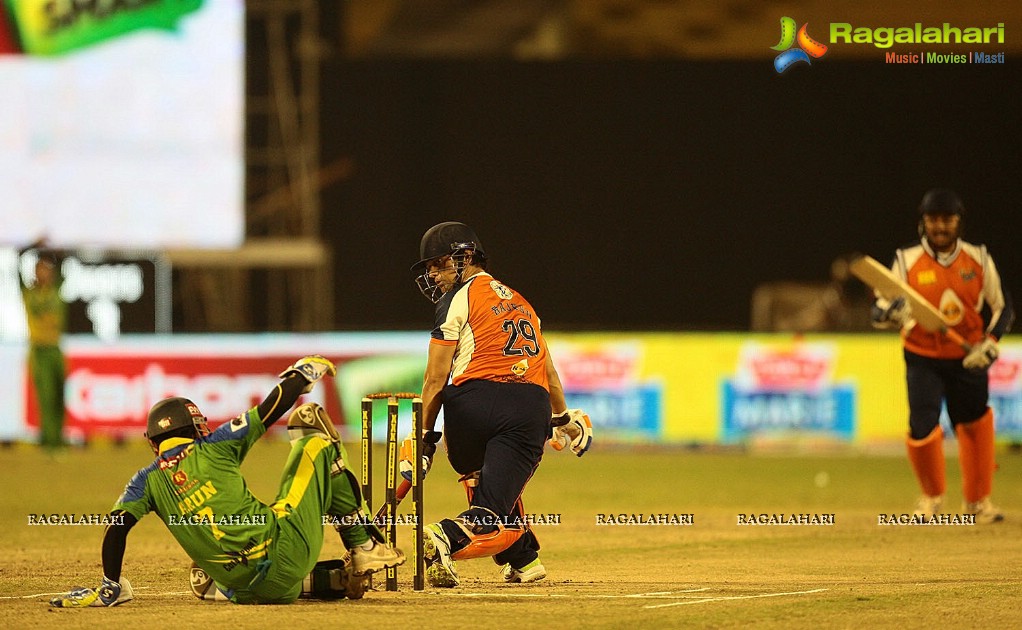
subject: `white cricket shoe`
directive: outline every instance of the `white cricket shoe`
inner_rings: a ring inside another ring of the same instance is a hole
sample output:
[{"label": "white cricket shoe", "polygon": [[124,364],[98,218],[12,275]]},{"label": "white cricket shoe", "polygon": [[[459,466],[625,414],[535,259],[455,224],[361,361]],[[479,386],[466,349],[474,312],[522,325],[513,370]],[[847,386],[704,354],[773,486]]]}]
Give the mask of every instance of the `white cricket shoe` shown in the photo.
[{"label": "white cricket shoe", "polygon": [[1000,509],[993,504],[988,496],[976,502],[967,502],[963,503],[963,512],[975,515],[977,524],[989,524],[1004,521],[1004,516]]},{"label": "white cricket shoe", "polygon": [[432,587],[451,588],[459,585],[460,581],[457,572],[455,562],[451,556],[451,547],[450,542],[439,523],[433,523],[425,526],[424,531],[426,535],[424,542],[424,558],[427,565],[426,576]]},{"label": "white cricket shoe", "polygon": [[536,582],[545,578],[547,574],[545,569],[538,558],[520,569],[516,569],[509,564],[505,565],[502,574],[504,581],[508,583],[527,583]]},{"label": "white cricket shoe", "polygon": [[913,514],[913,516],[925,518],[929,518],[933,516],[941,513],[943,501],[943,495],[938,495],[932,496],[926,495],[922,495],[917,501]]},{"label": "white cricket shoe", "polygon": [[403,552],[399,549],[376,542],[369,551],[357,546],[351,551],[352,569],[352,575],[363,575],[403,564],[406,558]]}]

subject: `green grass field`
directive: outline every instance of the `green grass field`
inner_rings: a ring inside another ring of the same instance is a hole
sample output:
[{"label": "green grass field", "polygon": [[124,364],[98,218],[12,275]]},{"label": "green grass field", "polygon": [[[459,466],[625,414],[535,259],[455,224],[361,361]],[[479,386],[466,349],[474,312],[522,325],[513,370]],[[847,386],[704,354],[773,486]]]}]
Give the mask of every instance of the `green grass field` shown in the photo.
[{"label": "green grass field", "polygon": [[[993,526],[878,526],[878,515],[909,512],[917,491],[904,456],[763,456],[661,449],[596,449],[580,459],[551,450],[525,493],[528,513],[560,515],[560,524],[537,527],[549,578],[532,585],[504,585],[495,564],[485,558],[460,563],[461,588],[412,593],[410,567],[400,571],[401,593],[370,592],[360,601],[312,602],[276,607],[246,607],[196,601],[188,592],[188,559],[155,516],[148,517],[131,532],[124,572],[136,588],[136,601],[114,609],[61,610],[48,608],[49,594],[99,582],[101,526],[29,526],[29,513],[105,513],[132,473],[152,459],[147,447],[137,442],[121,448],[101,446],[71,451],[59,462],[26,445],[0,450],[0,474],[7,484],[0,502],[0,599],[9,627],[84,627],[110,623],[115,626],[238,627],[540,627],[577,628],[662,627],[895,627],[1016,625],[1022,584],[1022,488],[1017,481],[1022,467],[1019,454],[1000,452],[994,499],[1005,509],[1007,521]],[[262,500],[272,500],[288,448],[284,441],[258,444],[243,467],[253,490]],[[427,521],[458,513],[464,506],[464,493],[441,454],[425,485]],[[835,514],[833,526],[737,525],[738,514]],[[598,526],[598,515],[693,514],[694,525]],[[956,458],[948,459],[948,511],[957,512],[961,501]],[[339,541],[330,533],[322,557],[337,557]],[[408,552],[411,527],[398,531]]]}]

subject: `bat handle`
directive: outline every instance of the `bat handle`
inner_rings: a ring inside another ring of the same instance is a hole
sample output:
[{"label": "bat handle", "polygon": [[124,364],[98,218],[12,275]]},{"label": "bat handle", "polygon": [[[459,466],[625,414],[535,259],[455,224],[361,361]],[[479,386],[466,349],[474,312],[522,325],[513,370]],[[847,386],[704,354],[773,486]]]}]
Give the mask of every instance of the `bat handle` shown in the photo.
[{"label": "bat handle", "polygon": [[950,328],[946,328],[942,331],[949,340],[963,348],[968,353],[971,349],[971,345],[965,341],[963,337],[954,330]]},{"label": "bat handle", "polygon": [[[400,483],[395,492],[396,500],[398,505],[408,493],[412,485],[410,481],[402,478]],[[379,526],[383,526],[386,515],[387,507],[387,502],[384,502],[377,512],[373,519],[373,523]]]}]

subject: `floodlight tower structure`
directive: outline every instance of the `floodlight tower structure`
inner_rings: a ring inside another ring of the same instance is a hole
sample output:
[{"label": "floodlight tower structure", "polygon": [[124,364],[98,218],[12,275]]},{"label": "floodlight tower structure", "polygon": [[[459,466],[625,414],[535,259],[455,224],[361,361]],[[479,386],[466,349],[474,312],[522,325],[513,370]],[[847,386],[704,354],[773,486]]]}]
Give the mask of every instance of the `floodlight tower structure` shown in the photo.
[{"label": "floodlight tower structure", "polygon": [[235,250],[213,252],[196,250],[168,252],[175,274],[175,328],[184,332],[321,331],[333,328],[333,281],[331,251],[319,238],[321,187],[346,175],[343,163],[324,170],[320,163],[320,60],[329,48],[320,32],[320,0],[245,0],[245,70],[244,157],[245,243]]}]

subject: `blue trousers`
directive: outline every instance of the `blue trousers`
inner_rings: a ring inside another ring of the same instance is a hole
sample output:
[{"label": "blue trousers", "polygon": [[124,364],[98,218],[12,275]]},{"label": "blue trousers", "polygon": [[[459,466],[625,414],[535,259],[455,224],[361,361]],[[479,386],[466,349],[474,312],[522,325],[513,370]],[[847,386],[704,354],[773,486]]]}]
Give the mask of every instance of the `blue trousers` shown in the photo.
[{"label": "blue trousers", "polygon": [[922,439],[928,436],[939,423],[942,402],[946,402],[950,420],[953,426],[975,421],[985,414],[988,406],[989,390],[988,373],[984,370],[969,370],[963,367],[960,359],[936,359],[921,356],[904,350],[910,418],[910,430],[912,439]]},{"label": "blue trousers", "polygon": [[[527,483],[539,465],[550,430],[551,411],[549,393],[540,386],[526,383],[504,383],[475,380],[457,386],[449,385],[444,389],[444,434],[450,464],[462,476],[479,470],[479,476],[470,507],[460,515],[469,518],[485,516],[488,510],[501,517],[513,518],[517,514],[515,506]],[[532,532],[528,531],[510,547],[494,556],[495,562],[520,568],[538,557],[539,544]],[[452,551],[456,551],[468,544],[468,537],[452,520],[446,519],[440,523],[452,543]]]}]

